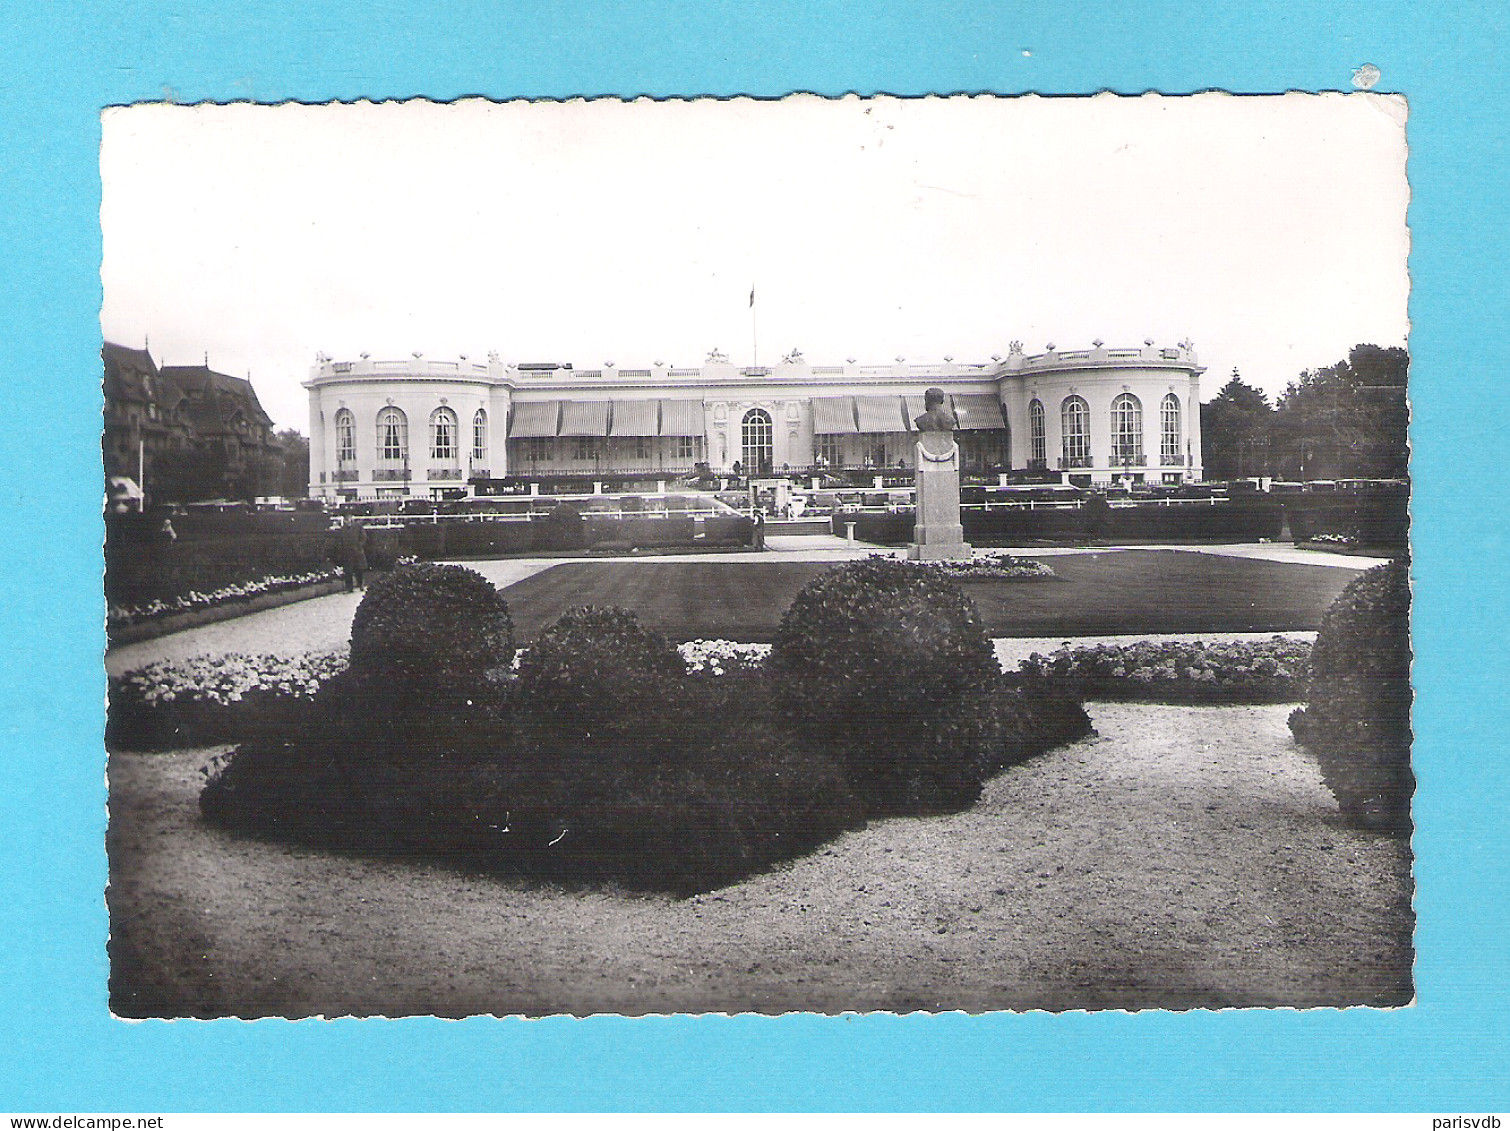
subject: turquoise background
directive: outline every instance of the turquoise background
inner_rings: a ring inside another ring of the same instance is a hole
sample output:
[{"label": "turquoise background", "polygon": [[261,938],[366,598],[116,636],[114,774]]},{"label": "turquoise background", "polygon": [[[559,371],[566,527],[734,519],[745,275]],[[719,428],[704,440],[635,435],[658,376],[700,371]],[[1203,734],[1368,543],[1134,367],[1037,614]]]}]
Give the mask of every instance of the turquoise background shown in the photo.
[{"label": "turquoise background", "polygon": [[[1507,1106],[1507,776],[1504,731],[1506,592],[1502,454],[1507,446],[1507,315],[1506,18],[1502,5],[1398,3],[1129,4],[1112,8],[972,3],[554,3],[527,10],[499,4],[236,3],[183,1],[9,5],[1,30],[0,96],[5,430],[0,446],[0,630],[6,671],[0,693],[0,1109],[40,1111],[889,1108],[1127,1110],[1505,1110]],[[727,1019],[130,1023],[108,1017],[105,990],[99,459],[98,110],[134,100],[429,98],[844,93],[1348,90],[1353,69],[1370,61],[1410,103],[1418,687],[1418,1005],[1398,1011]]]}]

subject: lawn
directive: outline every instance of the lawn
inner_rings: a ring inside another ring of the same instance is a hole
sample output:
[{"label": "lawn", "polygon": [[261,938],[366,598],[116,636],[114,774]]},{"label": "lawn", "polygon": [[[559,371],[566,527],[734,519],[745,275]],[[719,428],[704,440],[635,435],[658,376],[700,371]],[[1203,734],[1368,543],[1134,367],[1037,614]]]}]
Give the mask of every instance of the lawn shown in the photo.
[{"label": "lawn", "polygon": [[[980,609],[989,635],[999,637],[1057,637],[1149,633],[1292,631],[1315,629],[1329,604],[1354,575],[1353,571],[1163,550],[1129,550],[1053,557],[1054,581],[974,581],[962,585]],[[772,641],[786,607],[809,580],[832,565],[805,563],[767,563],[618,561],[610,563],[567,563],[536,574],[505,589],[519,639],[526,642],[573,604],[616,605],[633,610],[644,621],[678,640],[717,637],[753,642]]]}]

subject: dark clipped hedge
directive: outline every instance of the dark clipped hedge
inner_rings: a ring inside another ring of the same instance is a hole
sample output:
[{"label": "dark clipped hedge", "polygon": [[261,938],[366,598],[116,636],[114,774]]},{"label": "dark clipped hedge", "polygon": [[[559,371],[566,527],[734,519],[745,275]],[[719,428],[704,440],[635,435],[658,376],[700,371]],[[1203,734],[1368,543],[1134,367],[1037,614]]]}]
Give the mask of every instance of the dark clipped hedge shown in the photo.
[{"label": "dark clipped hedge", "polygon": [[546,724],[553,733],[574,742],[622,734],[670,714],[677,704],[663,701],[685,677],[685,666],[675,646],[663,635],[640,624],[635,614],[625,609],[585,607],[570,608],[559,620],[541,633],[522,658],[519,670],[519,694],[534,718]]},{"label": "dark clipped hedge", "polygon": [[1292,534],[1296,541],[1305,541],[1324,534],[1340,534],[1355,538],[1360,545],[1376,547],[1405,547],[1409,534],[1409,490],[1402,485],[1398,490],[1328,495],[1324,494],[1290,497],[1284,504]]},{"label": "dark clipped hedge", "polygon": [[327,532],[293,529],[280,533],[250,533],[234,538],[167,541],[156,536],[138,536],[134,526],[124,531],[110,528],[105,547],[105,595],[112,605],[143,606],[154,600],[168,601],[194,591],[209,592],[270,577],[298,575],[331,568],[330,541]]},{"label": "dark clipped hedge", "polygon": [[1414,778],[1410,767],[1412,690],[1411,686],[1410,595],[1407,563],[1397,561],[1365,571],[1345,588],[1323,618],[1312,653],[1307,706],[1291,715],[1291,728],[1298,740],[1318,758],[1323,777],[1346,816],[1368,827],[1407,828]]},{"label": "dark clipped hedge", "polygon": [[562,503],[543,515],[530,521],[534,550],[551,552],[583,550],[587,542],[586,524],[580,511],[570,503]]},{"label": "dark clipped hedge", "polygon": [[506,601],[492,584],[475,572],[459,566],[422,563],[401,566],[375,580],[367,590],[352,622],[350,665],[354,674],[370,679],[467,688],[484,678],[489,671],[508,667],[513,659],[512,623]]},{"label": "dark clipped hedge", "polygon": [[[1280,507],[1267,499],[1210,505],[1189,504],[1165,506],[1153,503],[1129,507],[1112,507],[1089,500],[1080,508],[1016,508],[997,510],[963,509],[961,516],[966,541],[980,545],[1003,544],[1022,539],[1077,539],[1081,538],[1150,539],[1224,539],[1242,541],[1279,538],[1284,517]],[[912,540],[914,524],[913,514],[843,513],[832,516],[834,533],[843,537],[847,522],[856,524],[856,538],[881,545],[899,545]]]},{"label": "dark clipped hedge", "polygon": [[[776,718],[769,698],[736,676],[702,680],[687,676],[675,699],[675,726],[661,728],[656,749],[604,743],[540,748],[523,734],[530,720],[509,719],[478,704],[431,720],[427,733],[413,717],[400,727],[372,725],[371,688],[357,682],[336,683],[320,693],[330,714],[326,724],[288,741],[248,744],[212,768],[199,805],[207,821],[249,834],[337,848],[423,855],[464,866],[573,884],[607,882],[683,895],[719,886],[806,851],[865,821],[865,813],[833,758],[794,741]],[[423,759],[412,756],[415,742],[427,745]]]},{"label": "dark clipped hedge", "polygon": [[442,521],[433,523],[414,523],[405,528],[403,539],[404,552],[417,558],[431,560],[459,557],[487,557],[529,553],[535,547],[532,523],[525,521]]},{"label": "dark clipped hedge", "polygon": [[590,516],[586,519],[586,543],[591,546],[621,542],[635,548],[647,548],[675,545],[690,545],[694,539],[694,523],[690,517],[640,518],[626,516],[622,518]]},{"label": "dark clipped hedge", "polygon": [[[248,743],[211,769],[200,803],[206,820],[253,835],[364,850],[422,854],[461,865],[570,883],[603,882],[683,894],[716,887],[802,853],[875,815],[959,808],[974,800],[986,775],[1090,730],[1079,704],[1060,695],[1006,686],[970,604],[947,582],[899,562],[853,566],[794,606],[787,657],[814,677],[794,700],[787,677],[774,665],[742,668],[723,676],[688,674],[675,648],[624,610],[576,608],[543,633],[511,679],[484,672],[464,699],[441,686],[374,677],[371,662],[322,683],[310,711],[280,738]],[[494,615],[496,594],[449,579],[441,617],[415,601],[428,623]],[[424,565],[395,571],[403,585],[442,575]],[[797,629],[798,625],[832,634],[829,648]],[[476,648],[475,670],[494,650]]]},{"label": "dark clipped hedge", "polygon": [[1002,674],[975,607],[954,584],[935,574],[892,559],[872,558],[826,571],[803,588],[783,618],[768,663],[781,704],[802,738],[838,753],[852,784],[872,810],[902,812],[956,808],[974,802],[986,777],[1003,763]]}]

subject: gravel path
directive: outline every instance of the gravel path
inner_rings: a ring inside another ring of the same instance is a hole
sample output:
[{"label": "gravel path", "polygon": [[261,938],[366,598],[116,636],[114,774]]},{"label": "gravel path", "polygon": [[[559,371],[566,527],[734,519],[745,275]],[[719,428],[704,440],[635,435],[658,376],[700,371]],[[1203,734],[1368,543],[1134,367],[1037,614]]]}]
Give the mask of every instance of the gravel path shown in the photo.
[{"label": "gravel path", "polygon": [[433,864],[332,855],[241,839],[201,825],[194,804],[207,751],[112,756],[110,849],[114,971],[145,1012],[260,1015],[493,1014],[1159,1008],[1399,1004],[1411,998],[1409,847],[1343,826],[1313,764],[1289,741],[1285,707],[1198,708],[1096,703],[1090,707],[1099,734],[998,775],[972,810],[948,817],[878,821],[782,868],[693,900],[565,891],[455,872]]}]

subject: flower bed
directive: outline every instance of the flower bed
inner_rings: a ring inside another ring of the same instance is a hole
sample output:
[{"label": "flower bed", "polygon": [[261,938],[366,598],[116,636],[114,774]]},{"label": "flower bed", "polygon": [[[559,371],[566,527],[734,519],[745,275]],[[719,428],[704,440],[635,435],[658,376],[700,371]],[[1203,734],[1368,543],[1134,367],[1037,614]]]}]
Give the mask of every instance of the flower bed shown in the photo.
[{"label": "flower bed", "polygon": [[1059,649],[1047,657],[1037,652],[1019,664],[1021,679],[1044,680],[1069,687],[1077,695],[1087,698],[1151,701],[1182,704],[1247,704],[1303,701],[1311,646],[1305,641],[1276,636],[1268,640],[1216,643],[1196,641],[1141,641],[1125,645],[1094,645]]},{"label": "flower bed", "polygon": [[689,674],[722,675],[734,672],[754,670],[762,664],[771,651],[770,644],[749,644],[720,639],[698,639],[681,644],[678,649],[688,669]]},{"label": "flower bed", "polygon": [[[346,648],[291,656],[234,653],[220,656],[199,656],[179,661],[159,661],[111,679],[107,741],[113,748],[144,750],[241,742],[252,732],[265,733],[298,709],[299,701],[311,700],[321,685],[347,668]],[[772,648],[767,644],[749,644],[726,640],[693,640],[677,648],[691,675],[719,676],[758,669]],[[517,673],[527,649],[516,650],[511,671]]]},{"label": "flower bed", "polygon": [[254,580],[227,585],[210,591],[191,590],[187,593],[168,599],[155,599],[141,606],[112,603],[107,610],[107,623],[110,628],[132,626],[186,613],[211,609],[338,579],[341,573],[333,568],[292,574],[270,575]]},{"label": "flower bed", "polygon": [[150,750],[240,742],[274,732],[293,723],[323,683],[346,668],[346,649],[292,656],[234,653],[217,656],[199,656],[180,661],[160,661],[110,680],[106,743],[113,749]]},{"label": "flower bed", "polygon": [[1056,573],[1047,563],[1033,559],[1021,558],[1005,553],[977,551],[972,559],[922,562],[910,563],[917,567],[930,570],[956,581],[995,579],[1022,580],[1054,579]]}]

